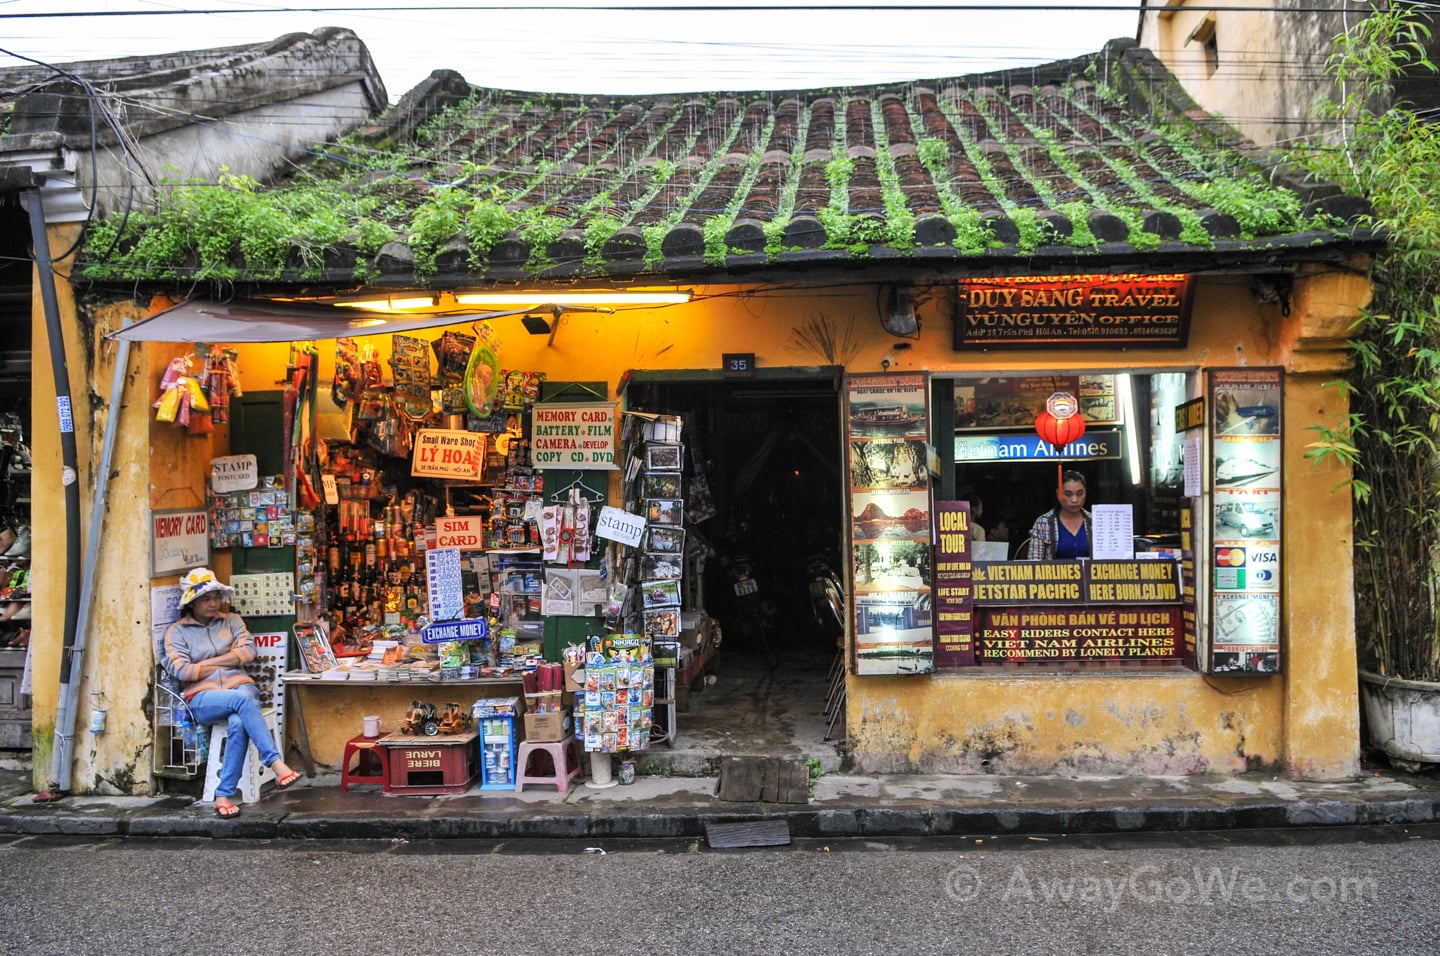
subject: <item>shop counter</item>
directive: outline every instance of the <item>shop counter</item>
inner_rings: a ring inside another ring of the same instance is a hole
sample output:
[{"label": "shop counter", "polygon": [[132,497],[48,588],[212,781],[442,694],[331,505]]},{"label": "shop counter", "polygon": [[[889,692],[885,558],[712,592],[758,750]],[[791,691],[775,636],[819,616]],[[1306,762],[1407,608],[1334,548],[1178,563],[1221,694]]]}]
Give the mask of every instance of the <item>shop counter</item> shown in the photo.
[{"label": "shop counter", "polygon": [[[328,680],[307,672],[294,671],[284,674],[287,706],[294,719],[297,749],[307,775],[313,777],[316,773],[313,750],[320,753],[323,763],[339,765],[345,742],[359,732],[363,716],[379,714],[384,731],[396,731],[412,700],[427,701],[442,709],[446,703],[455,702],[467,709],[478,697],[523,696],[522,675],[465,679],[357,680]],[[307,725],[306,710],[320,705],[323,717],[316,720],[317,725],[314,729]],[[313,693],[322,700],[307,700]]]}]

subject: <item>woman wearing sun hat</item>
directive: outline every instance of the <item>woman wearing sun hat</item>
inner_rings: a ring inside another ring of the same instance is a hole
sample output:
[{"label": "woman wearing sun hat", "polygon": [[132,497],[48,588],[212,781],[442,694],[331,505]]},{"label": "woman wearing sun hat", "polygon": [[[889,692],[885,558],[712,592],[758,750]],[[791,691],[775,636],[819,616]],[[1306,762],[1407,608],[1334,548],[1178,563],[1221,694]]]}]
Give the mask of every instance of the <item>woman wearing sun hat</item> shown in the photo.
[{"label": "woman wearing sun hat", "polygon": [[275,772],[279,790],[293,785],[302,775],[285,764],[261,711],[258,689],[243,666],[256,658],[253,640],[241,616],[222,609],[233,589],[221,582],[210,568],[196,568],[182,577],[181,618],[167,627],[163,640],[163,667],[180,682],[196,724],[228,723],[226,745],[214,801],[216,814],[227,819],[238,815],[239,808],[234,801],[249,744],[254,742],[263,763]]}]

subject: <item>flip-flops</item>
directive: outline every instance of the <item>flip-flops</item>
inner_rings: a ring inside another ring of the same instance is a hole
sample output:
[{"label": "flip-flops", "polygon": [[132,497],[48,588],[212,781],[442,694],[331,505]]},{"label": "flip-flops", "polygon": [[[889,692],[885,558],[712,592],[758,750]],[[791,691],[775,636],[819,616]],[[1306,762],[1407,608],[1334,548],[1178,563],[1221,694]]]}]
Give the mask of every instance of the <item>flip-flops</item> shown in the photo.
[{"label": "flip-flops", "polygon": [[216,815],[221,818],[228,819],[239,816],[240,808],[237,804],[231,803],[222,804],[216,801],[214,808]]},{"label": "flip-flops", "polygon": [[302,775],[299,771],[293,770],[284,776],[277,779],[276,784],[276,790],[282,790],[287,789],[299,781]]}]

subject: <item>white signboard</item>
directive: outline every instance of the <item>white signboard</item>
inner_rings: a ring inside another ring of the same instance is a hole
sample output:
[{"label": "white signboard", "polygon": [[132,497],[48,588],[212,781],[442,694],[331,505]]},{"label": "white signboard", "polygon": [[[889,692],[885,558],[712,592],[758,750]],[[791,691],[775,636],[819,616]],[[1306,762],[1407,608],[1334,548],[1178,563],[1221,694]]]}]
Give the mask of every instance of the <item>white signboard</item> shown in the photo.
[{"label": "white signboard", "polygon": [[255,489],[258,485],[258,468],[256,456],[252,454],[217,457],[211,460],[211,487],[214,494],[224,494]]},{"label": "white signboard", "polygon": [[533,406],[531,440],[532,463],[535,468],[596,469],[614,469],[615,403],[554,404],[538,403]]},{"label": "white signboard", "polygon": [[462,430],[422,429],[415,434],[411,475],[418,476],[477,480],[482,472],[485,455],[485,434]]},{"label": "white signboard", "polygon": [[445,549],[431,549],[426,551],[426,564],[430,614],[431,620],[436,622],[455,620],[464,616],[464,596],[460,552],[456,548]]},{"label": "white signboard", "polygon": [[1092,507],[1092,529],[1094,536],[1092,544],[1092,557],[1096,559],[1117,559],[1128,560],[1134,558],[1133,521],[1133,507],[1127,504],[1097,504]]},{"label": "white signboard", "polygon": [[487,519],[482,516],[468,516],[448,517],[440,516],[435,519],[436,535],[436,546],[440,549],[456,549],[460,551],[475,551],[484,549],[484,531]]},{"label": "white signboard", "polygon": [[152,513],[152,577],[181,572],[209,563],[208,517],[205,509],[156,511]]},{"label": "white signboard", "polygon": [[598,537],[618,542],[629,547],[638,547],[646,524],[646,517],[632,514],[611,506],[603,506],[600,511],[595,533]]}]

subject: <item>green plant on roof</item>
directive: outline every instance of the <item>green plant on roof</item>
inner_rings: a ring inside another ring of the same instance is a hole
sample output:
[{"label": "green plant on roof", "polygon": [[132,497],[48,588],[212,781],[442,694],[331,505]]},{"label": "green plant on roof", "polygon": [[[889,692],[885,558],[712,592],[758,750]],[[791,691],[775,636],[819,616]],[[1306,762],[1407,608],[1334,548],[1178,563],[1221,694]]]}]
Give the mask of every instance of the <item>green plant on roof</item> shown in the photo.
[{"label": "green plant on roof", "polygon": [[464,230],[470,249],[470,259],[472,266],[477,266],[487,260],[496,243],[517,227],[521,217],[505,205],[503,192],[497,187],[491,187],[490,194],[487,200],[476,200],[464,217]]},{"label": "green plant on roof", "polygon": [[550,246],[565,230],[565,221],[557,216],[542,215],[531,216],[520,229],[520,235],[530,249],[530,256],[525,262],[525,268],[534,271],[548,268],[555,264],[550,258]]},{"label": "green plant on roof", "polygon": [[414,257],[414,267],[417,275],[433,274],[438,270],[437,259],[440,250],[462,233],[462,226],[473,203],[470,193],[460,187],[443,186],[431,189],[424,202],[415,212],[411,219],[408,241]]},{"label": "green plant on roof", "polygon": [[1065,203],[1058,206],[1057,210],[1067,217],[1070,221],[1072,226],[1072,234],[1066,241],[1068,245],[1079,247],[1095,247],[1099,245],[1099,241],[1094,235],[1089,224],[1089,214],[1092,207],[1079,201]]},{"label": "green plant on roof", "polygon": [[1290,190],[1272,186],[1253,176],[1218,177],[1197,187],[1197,192],[1202,199],[1218,211],[1232,216],[1238,224],[1244,238],[1251,239],[1257,236],[1280,234],[1298,223],[1301,205],[1299,197]]},{"label": "green plant on roof", "polygon": [[[915,248],[915,216],[908,203],[896,169],[894,156],[889,148],[883,147],[877,150],[875,160],[877,177],[880,181],[885,218],[885,242],[893,249],[906,250]],[[884,129],[884,121],[879,102],[873,100],[871,106],[875,129]]]},{"label": "green plant on roof", "polygon": [[392,230],[372,217],[378,201],[371,197],[353,194],[332,183],[314,183],[283,190],[262,189],[253,178],[223,170],[216,181],[164,179],[152,205],[123,217],[93,220],[86,229],[83,276],[96,281],[117,280],[187,279],[228,281],[240,278],[279,279],[292,256],[298,260],[302,279],[320,276],[326,251],[349,241],[362,253],[371,254],[394,236]]},{"label": "green plant on roof", "polygon": [[921,138],[917,143],[917,157],[920,161],[931,173],[936,179],[945,178],[946,168],[950,153],[949,145],[942,139],[934,137]]},{"label": "green plant on roof", "polygon": [[605,246],[610,240],[624,225],[621,220],[608,213],[602,213],[591,218],[584,227],[584,243],[586,251],[586,266],[595,269],[604,269],[603,251]]},{"label": "green plant on roof", "polygon": [[727,256],[726,236],[731,226],[731,218],[724,215],[716,215],[706,219],[702,226],[704,261],[710,265],[720,266],[724,264]]}]

